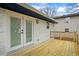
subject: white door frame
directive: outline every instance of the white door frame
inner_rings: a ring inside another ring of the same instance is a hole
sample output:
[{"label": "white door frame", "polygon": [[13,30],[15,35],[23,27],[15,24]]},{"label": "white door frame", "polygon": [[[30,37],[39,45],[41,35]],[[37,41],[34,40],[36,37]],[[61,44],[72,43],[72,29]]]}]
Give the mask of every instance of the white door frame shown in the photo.
[{"label": "white door frame", "polygon": [[[19,16],[15,15],[11,15],[10,17],[9,15],[9,19],[11,17],[15,17],[20,19],[21,21],[21,31],[23,28],[23,33],[21,33],[21,44],[17,46],[13,47],[10,46],[9,51],[11,51],[21,48],[25,46],[27,46],[33,43],[34,43],[33,40],[33,22],[31,17],[31,19],[26,17]],[[28,43],[26,43],[26,22],[25,24],[26,20],[31,21],[32,21],[32,41]],[[11,33],[10,35],[10,41],[9,42],[11,46]],[[10,20],[12,19],[9,20],[10,24],[11,24]],[[11,30],[11,29],[10,28],[10,30]]]},{"label": "white door frame", "polygon": [[[13,47],[11,47],[11,33],[10,35],[10,40],[9,44],[10,42],[10,47],[9,51],[15,50],[19,48],[23,47],[23,34],[21,34],[21,44],[17,46]],[[17,17],[15,18],[19,18],[21,21],[21,30],[23,28],[22,25],[22,18],[21,17]],[[9,16],[11,17],[15,17],[16,16]],[[11,23],[10,21],[10,25],[11,27]],[[10,20],[11,20],[11,19],[10,18]],[[10,30],[11,30],[11,29],[10,28]]]},{"label": "white door frame", "polygon": [[[25,17],[24,20],[24,46],[26,46],[33,43],[33,21],[30,19],[32,18],[29,18]],[[27,40],[26,37],[26,20],[30,21],[32,21],[32,37],[32,41],[27,43],[26,40]]]}]

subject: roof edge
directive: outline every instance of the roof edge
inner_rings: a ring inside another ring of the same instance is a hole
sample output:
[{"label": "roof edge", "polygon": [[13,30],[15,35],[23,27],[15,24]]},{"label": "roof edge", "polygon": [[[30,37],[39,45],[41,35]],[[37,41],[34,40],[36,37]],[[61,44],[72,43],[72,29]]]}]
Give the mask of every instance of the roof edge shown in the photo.
[{"label": "roof edge", "polygon": [[79,16],[79,14],[77,13],[73,14],[65,15],[61,16],[53,17],[54,19],[58,19],[62,18],[71,17]]}]

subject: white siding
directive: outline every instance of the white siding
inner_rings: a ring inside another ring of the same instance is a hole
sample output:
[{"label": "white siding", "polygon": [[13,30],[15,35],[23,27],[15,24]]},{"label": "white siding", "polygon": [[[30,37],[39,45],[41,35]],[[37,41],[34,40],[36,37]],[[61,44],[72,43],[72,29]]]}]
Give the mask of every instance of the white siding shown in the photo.
[{"label": "white siding", "polygon": [[7,23],[8,19],[7,21],[7,16],[4,14],[0,13],[0,55],[6,55],[6,48],[7,50],[6,45],[8,46],[8,44],[6,44],[7,42],[8,33],[6,32],[8,32],[7,29],[8,26],[7,25],[8,21]]},{"label": "white siding", "polygon": [[[35,18],[25,15],[18,13],[14,12],[4,9],[0,9],[0,55],[6,55],[8,51],[9,53],[10,49],[10,43],[11,45],[10,40],[11,40],[10,37],[10,16],[14,16],[22,18],[24,20],[26,17],[28,21],[29,20],[32,20],[33,24],[33,43],[36,43],[34,44],[48,40],[50,37],[50,31],[52,30],[53,32],[53,25],[51,24],[49,29],[47,29],[47,22],[39,19],[39,23],[37,25],[36,23],[36,19],[38,18]],[[1,12],[1,10],[2,10],[2,11]]]},{"label": "white siding", "polygon": [[57,19],[58,23],[58,24],[55,25],[55,31],[65,31],[65,28],[69,28],[70,33],[71,32],[76,31],[79,18],[79,17],[70,17],[70,19],[69,23],[66,23],[65,18],[63,18]]},{"label": "white siding", "polygon": [[36,43],[45,41],[45,40],[49,39],[50,35],[50,29],[45,28],[47,27],[47,25],[46,21],[41,20],[40,19],[38,24],[35,23],[37,22],[34,22],[34,35],[35,41]]},{"label": "white siding", "polygon": [[63,18],[57,19],[58,23],[58,24],[55,25],[55,31],[65,31],[65,28],[69,28],[70,33],[71,32],[75,32],[76,31],[78,35],[78,42],[79,40],[79,16],[74,16],[76,17],[70,17],[70,21],[67,25],[65,22],[65,18]]},{"label": "white siding", "polygon": [[3,55],[4,53],[4,43],[3,40],[4,42],[3,31],[4,33],[3,28],[3,22],[4,18],[2,14],[0,14],[0,55]]},{"label": "white siding", "polygon": [[51,23],[50,24],[50,31],[54,31],[55,29],[54,28],[55,24]]}]

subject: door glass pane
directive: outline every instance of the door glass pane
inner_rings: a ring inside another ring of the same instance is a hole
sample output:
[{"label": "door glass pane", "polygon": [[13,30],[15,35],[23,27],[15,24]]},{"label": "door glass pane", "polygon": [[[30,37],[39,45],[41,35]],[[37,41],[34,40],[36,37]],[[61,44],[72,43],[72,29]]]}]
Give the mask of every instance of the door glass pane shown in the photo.
[{"label": "door glass pane", "polygon": [[21,38],[20,31],[21,25],[20,27],[21,21],[21,20],[17,18],[13,17],[11,17],[11,28],[10,26],[11,30],[11,47],[13,47],[21,44]]},{"label": "door glass pane", "polygon": [[27,19],[26,24],[26,42],[31,42],[32,40],[32,21],[28,21]]}]

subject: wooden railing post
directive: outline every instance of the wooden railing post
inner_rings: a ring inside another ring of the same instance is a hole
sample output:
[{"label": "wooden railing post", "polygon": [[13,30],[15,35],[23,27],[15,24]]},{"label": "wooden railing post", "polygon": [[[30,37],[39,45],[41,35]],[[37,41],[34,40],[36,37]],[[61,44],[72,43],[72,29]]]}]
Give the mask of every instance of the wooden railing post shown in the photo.
[{"label": "wooden railing post", "polygon": [[78,45],[78,35],[75,31],[73,34],[73,41],[77,43]]},{"label": "wooden railing post", "polygon": [[[53,38],[58,37],[60,40],[64,37],[68,38],[72,38],[72,41],[77,43],[78,44],[79,43],[78,40],[78,36],[77,32],[62,32],[54,31],[50,31],[50,38]],[[55,37],[55,35],[56,35],[56,36]],[[69,37],[69,35],[70,35],[70,36]]]}]

